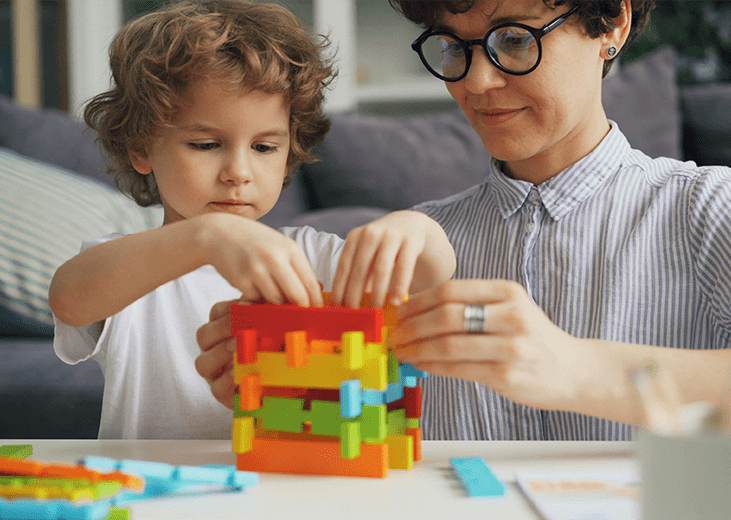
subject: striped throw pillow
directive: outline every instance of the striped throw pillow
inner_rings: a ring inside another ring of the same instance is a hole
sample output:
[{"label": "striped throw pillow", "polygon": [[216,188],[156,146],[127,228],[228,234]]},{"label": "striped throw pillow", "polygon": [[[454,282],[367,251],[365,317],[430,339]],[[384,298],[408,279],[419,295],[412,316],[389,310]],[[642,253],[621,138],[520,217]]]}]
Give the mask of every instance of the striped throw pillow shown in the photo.
[{"label": "striped throw pillow", "polygon": [[113,232],[127,234],[146,230],[160,225],[162,218],[162,208],[142,208],[124,195],[100,183],[49,164],[35,161],[0,147],[0,335],[51,335],[53,331],[53,320],[48,301],[48,289],[55,270],[65,261],[78,253],[83,240],[106,235]]}]

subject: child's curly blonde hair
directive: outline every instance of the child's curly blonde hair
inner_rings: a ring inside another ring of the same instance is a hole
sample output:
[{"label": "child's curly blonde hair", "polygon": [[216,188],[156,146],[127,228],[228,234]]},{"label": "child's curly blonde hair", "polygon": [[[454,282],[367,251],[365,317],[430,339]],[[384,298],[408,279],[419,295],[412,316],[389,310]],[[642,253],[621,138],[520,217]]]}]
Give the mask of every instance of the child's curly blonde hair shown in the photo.
[{"label": "child's curly blonde hair", "polygon": [[290,148],[284,187],[289,186],[299,164],[315,160],[311,149],[323,140],[331,122],[322,112],[324,90],[336,75],[331,62],[323,56],[328,43],[326,38],[313,36],[295,16],[281,6],[242,0],[185,0],[171,3],[161,9],[134,20],[121,29],[113,41],[110,52],[113,88],[94,97],[85,108],[84,117],[88,126],[95,130],[109,161],[109,169],[121,190],[131,195],[138,204],[146,206],[162,202],[153,175],[141,175],[134,169],[129,156],[130,152],[145,153],[145,146],[161,127],[169,125],[181,106],[181,96],[192,81],[203,78],[224,79],[235,88],[264,90],[269,93],[283,94],[290,107]]}]

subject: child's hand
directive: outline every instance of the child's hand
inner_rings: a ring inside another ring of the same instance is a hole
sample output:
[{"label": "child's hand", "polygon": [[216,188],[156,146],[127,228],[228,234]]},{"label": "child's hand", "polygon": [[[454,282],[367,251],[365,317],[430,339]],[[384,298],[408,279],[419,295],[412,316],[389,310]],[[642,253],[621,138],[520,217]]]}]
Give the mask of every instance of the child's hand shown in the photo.
[{"label": "child's hand", "polygon": [[434,221],[422,213],[411,211],[397,211],[351,231],[345,243],[331,291],[333,304],[358,307],[366,290],[371,292],[371,307],[383,307],[388,295],[392,304],[396,306],[401,304],[410,291],[421,289],[450,278],[454,271],[454,252],[441,227]]},{"label": "child's hand", "polygon": [[230,305],[239,301],[238,300],[215,303],[210,312],[210,321],[199,328],[197,332],[197,341],[202,353],[195,359],[195,367],[199,374],[209,383],[213,396],[227,408],[233,409],[234,403],[235,386],[233,366],[233,354],[236,350],[236,340],[231,334],[231,326]]},{"label": "child's hand", "polygon": [[275,230],[261,223],[236,216],[221,214],[209,215],[204,225],[208,227],[206,240],[207,259],[230,284],[242,292],[242,298],[248,301],[262,300],[276,304],[291,303],[303,306],[323,306],[321,287],[311,266],[304,253],[294,241]]}]

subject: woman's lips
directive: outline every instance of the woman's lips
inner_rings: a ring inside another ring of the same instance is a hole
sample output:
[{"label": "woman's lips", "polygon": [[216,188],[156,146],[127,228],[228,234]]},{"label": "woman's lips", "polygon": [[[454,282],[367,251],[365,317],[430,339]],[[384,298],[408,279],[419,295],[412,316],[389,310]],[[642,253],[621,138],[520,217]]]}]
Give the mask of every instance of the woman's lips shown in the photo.
[{"label": "woman's lips", "polygon": [[512,119],[522,112],[523,108],[519,109],[498,109],[482,110],[476,109],[480,122],[485,126],[494,126],[502,124]]}]

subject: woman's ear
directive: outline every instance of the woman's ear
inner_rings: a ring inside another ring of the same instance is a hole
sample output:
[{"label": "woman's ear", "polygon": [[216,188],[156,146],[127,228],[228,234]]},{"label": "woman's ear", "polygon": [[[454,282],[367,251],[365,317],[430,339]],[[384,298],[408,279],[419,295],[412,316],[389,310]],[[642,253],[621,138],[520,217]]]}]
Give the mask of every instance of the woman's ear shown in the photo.
[{"label": "woman's ear", "polygon": [[145,150],[139,151],[134,151],[130,150],[129,153],[130,160],[133,166],[138,173],[145,175],[152,173],[152,165]]},{"label": "woman's ear", "polygon": [[[632,0],[622,0],[622,12],[618,17],[614,18],[615,28],[611,31],[601,36],[602,42],[602,57],[605,59],[610,59],[617,54],[621,50],[629,35],[632,22]],[[613,46],[614,49],[610,51]]]}]

